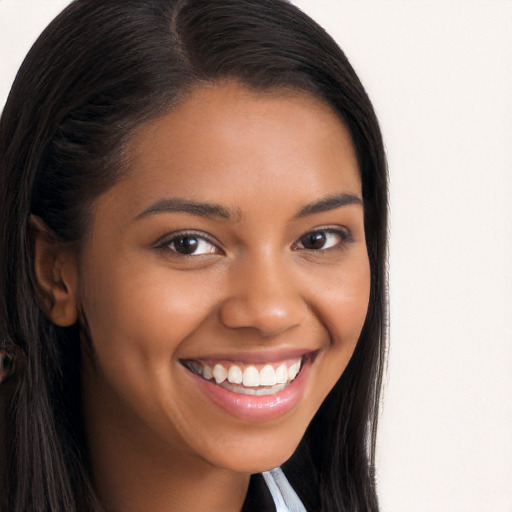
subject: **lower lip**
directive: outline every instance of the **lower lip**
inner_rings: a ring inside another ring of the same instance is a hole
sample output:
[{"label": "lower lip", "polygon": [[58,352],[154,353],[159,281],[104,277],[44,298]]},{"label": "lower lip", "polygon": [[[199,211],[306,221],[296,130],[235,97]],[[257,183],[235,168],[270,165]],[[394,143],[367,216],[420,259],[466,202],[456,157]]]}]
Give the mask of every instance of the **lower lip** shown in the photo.
[{"label": "lower lip", "polygon": [[304,361],[301,370],[295,379],[284,389],[274,394],[258,396],[233,392],[204,379],[186,369],[185,370],[192,378],[202,393],[208,397],[212,402],[233,416],[239,419],[252,422],[265,421],[276,419],[292,410],[302,400],[311,365],[310,359]]}]

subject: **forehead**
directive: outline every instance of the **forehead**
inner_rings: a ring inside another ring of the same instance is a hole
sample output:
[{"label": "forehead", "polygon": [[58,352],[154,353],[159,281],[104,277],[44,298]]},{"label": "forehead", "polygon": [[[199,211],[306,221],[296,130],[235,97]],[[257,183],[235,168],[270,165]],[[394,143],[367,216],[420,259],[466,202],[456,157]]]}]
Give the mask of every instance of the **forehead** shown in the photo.
[{"label": "forehead", "polygon": [[129,144],[129,170],[124,181],[134,186],[134,201],[143,198],[152,199],[161,194],[178,194],[182,197],[204,199],[205,193],[213,200],[222,202],[230,194],[230,201],[242,203],[257,192],[277,200],[280,196],[293,192],[306,195],[326,195],[329,191],[359,194],[361,186],[357,161],[349,132],[329,105],[307,93],[289,89],[273,91],[255,91],[235,82],[226,82],[195,90],[173,110],[139,129]]}]

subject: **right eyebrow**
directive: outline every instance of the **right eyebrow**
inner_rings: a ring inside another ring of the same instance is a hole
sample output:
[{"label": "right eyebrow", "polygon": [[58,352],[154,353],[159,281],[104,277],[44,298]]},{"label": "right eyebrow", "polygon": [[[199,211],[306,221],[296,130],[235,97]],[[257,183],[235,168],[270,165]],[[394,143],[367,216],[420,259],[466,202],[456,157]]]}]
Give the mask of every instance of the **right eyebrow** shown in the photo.
[{"label": "right eyebrow", "polygon": [[234,221],[240,218],[240,212],[218,204],[195,201],[182,198],[167,198],[159,200],[152,204],[136,216],[136,220],[152,215],[160,213],[167,213],[171,212],[186,213],[203,217],[215,217],[231,221]]}]

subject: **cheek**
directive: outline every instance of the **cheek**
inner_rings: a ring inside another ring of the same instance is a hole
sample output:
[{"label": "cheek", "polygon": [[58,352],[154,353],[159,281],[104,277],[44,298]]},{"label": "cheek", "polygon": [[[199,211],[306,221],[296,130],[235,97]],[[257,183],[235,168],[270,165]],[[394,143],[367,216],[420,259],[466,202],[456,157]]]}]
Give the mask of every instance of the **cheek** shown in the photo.
[{"label": "cheek", "polygon": [[177,348],[190,332],[208,316],[210,308],[211,299],[198,284],[189,279],[183,284],[179,278],[168,279],[161,273],[157,276],[146,275],[144,279],[133,283],[125,296],[121,298],[117,313],[116,324],[121,325],[127,336],[143,351],[149,351],[161,348],[167,351]]},{"label": "cheek", "polygon": [[89,327],[94,361],[88,368],[85,376],[94,396],[102,395],[102,404],[108,404],[109,414],[121,425],[151,425],[151,429],[171,440],[180,429],[178,423],[169,418],[178,418],[183,407],[174,390],[181,384],[177,380],[177,369],[180,350],[187,345],[188,338],[210,315],[213,299],[212,294],[205,294],[203,279],[190,273],[184,273],[181,277],[142,265],[135,261],[124,264],[96,266],[93,276],[83,288],[83,304]]},{"label": "cheek", "polygon": [[173,356],[188,335],[209,316],[213,301],[212,293],[206,293],[201,277],[192,273],[176,273],[166,272],[159,268],[141,264],[136,259],[122,262],[115,265],[109,264],[108,259],[102,266],[96,265],[93,273],[85,271],[85,275],[92,276],[84,283],[82,294],[83,307],[89,327],[95,355],[102,366],[136,375],[146,366],[168,368]]},{"label": "cheek", "polygon": [[364,323],[367,314],[370,294],[370,269],[368,257],[365,250],[360,255],[356,255],[335,273],[332,274],[328,286],[322,292],[324,302],[326,306],[327,316],[326,320],[334,337],[333,341],[336,342],[339,334],[341,341],[358,337]]},{"label": "cheek", "polygon": [[370,271],[368,259],[366,255],[354,260],[352,265],[348,265],[338,273],[331,276],[328,287],[327,284],[321,292],[324,306],[321,315],[321,320],[328,332],[332,357],[329,357],[327,362],[333,385],[342,374],[352,355],[357,343],[367,315],[370,292]]}]

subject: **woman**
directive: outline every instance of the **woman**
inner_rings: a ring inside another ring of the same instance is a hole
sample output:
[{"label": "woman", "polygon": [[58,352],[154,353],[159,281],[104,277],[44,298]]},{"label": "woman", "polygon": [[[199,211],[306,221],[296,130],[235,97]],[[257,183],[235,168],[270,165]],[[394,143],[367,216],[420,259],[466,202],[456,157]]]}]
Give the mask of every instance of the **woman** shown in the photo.
[{"label": "woman", "polygon": [[377,408],[383,367],[386,216],[386,168],[378,122],[363,88],[340,49],[322,29],[289,3],[272,0],[108,1],[76,0],[48,27],[30,52],[17,77],[0,123],[0,153],[2,157],[1,321],[2,349],[15,363],[10,385],[16,387],[7,408],[6,511],[334,510],[378,510],[373,469]]}]

